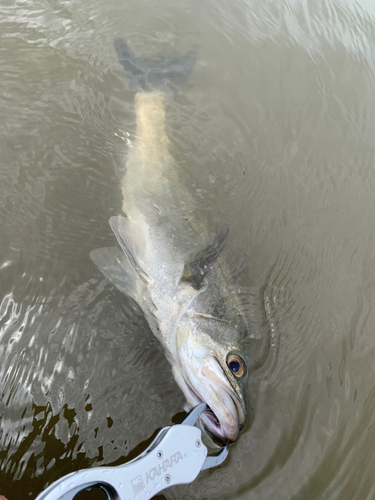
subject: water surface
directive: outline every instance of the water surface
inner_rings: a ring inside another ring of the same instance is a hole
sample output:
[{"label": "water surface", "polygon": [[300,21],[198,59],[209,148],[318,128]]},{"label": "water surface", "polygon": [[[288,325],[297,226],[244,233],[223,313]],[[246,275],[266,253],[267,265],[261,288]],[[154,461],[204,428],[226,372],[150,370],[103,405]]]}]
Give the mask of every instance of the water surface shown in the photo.
[{"label": "water surface", "polygon": [[194,484],[165,490],[165,498],[280,500],[362,500],[375,498],[375,396],[374,229],[375,195],[374,155],[375,141],[375,11],[372,2],[321,0],[177,1],[5,0],[0,7],[0,114],[0,440],[0,492],[12,500],[33,498],[49,483],[74,469],[125,462],[132,450],[181,411],[184,401],[162,352],[137,307],[107,282],[89,259],[90,250],[115,243],[107,220],[122,209],[118,179],[135,131],[133,99],[113,49],[113,39],[123,37],[135,51],[149,57],[196,51],[198,61],[185,87],[167,109],[168,132],[181,175],[211,225],[223,223],[231,227],[227,251],[238,284],[251,290],[253,334],[265,348],[254,353],[250,385],[252,408],[250,422],[222,468],[202,473]]}]

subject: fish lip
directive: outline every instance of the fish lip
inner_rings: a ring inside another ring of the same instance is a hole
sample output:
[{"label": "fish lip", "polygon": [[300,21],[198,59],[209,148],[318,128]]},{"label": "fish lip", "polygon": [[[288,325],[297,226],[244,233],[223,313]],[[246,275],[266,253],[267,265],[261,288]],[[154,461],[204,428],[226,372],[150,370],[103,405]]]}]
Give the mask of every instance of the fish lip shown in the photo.
[{"label": "fish lip", "polygon": [[234,395],[224,387],[221,388],[225,390],[227,404],[231,407],[231,413],[233,417],[232,423],[222,422],[214,410],[200,394],[193,387],[190,382],[189,377],[180,370],[174,367],[174,374],[177,382],[183,391],[190,407],[196,406],[202,403],[206,404],[208,408],[201,415],[200,420],[209,436],[215,441],[221,444],[226,444],[231,443],[237,440],[240,431],[244,426],[246,419],[245,408],[242,408],[240,400],[233,397]]},{"label": "fish lip", "polygon": [[[243,425],[237,420],[237,424],[235,424],[232,428],[225,422],[222,424],[220,420],[216,415],[214,411],[210,408],[202,414],[202,419],[205,426],[213,439],[223,445],[229,444],[235,442],[238,438]],[[236,412],[238,419],[238,410],[235,402],[232,396],[228,394],[231,400],[233,407]]]},{"label": "fish lip", "polygon": [[221,430],[221,425],[219,420],[215,413],[211,408],[194,390],[187,382],[186,384],[192,396],[196,399],[197,403],[198,404],[205,403],[208,408],[201,414],[207,416],[210,420],[215,426],[216,427]]},{"label": "fish lip", "polygon": [[[214,429],[214,431],[206,426],[209,433],[214,440],[223,445],[233,442],[226,438],[223,434],[222,426],[219,419],[215,413],[212,409],[196,392],[190,385],[191,384],[186,383],[187,387],[191,394],[198,404],[205,403],[208,408],[202,413],[201,417],[203,421],[207,419]],[[241,427],[238,429],[241,430]]]}]

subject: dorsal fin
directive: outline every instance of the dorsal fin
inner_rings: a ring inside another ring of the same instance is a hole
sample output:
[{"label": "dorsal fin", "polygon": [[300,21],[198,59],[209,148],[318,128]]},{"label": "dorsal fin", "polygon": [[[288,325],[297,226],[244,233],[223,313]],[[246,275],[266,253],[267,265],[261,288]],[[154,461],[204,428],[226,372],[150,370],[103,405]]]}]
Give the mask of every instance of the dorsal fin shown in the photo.
[{"label": "dorsal fin", "polygon": [[189,262],[185,264],[180,280],[180,282],[186,282],[190,283],[192,287],[198,290],[201,283],[211,269],[217,259],[223,248],[229,231],[228,227],[221,227],[215,234],[211,245],[207,248],[199,253]]}]

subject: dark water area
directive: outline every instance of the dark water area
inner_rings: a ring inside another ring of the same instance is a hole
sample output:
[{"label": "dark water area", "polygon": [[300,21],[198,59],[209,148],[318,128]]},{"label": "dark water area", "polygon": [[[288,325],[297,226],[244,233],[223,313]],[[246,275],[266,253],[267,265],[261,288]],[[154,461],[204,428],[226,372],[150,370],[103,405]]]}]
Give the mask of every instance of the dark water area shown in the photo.
[{"label": "dark water area", "polygon": [[12,500],[34,498],[45,486],[65,474],[84,467],[123,463],[159,428],[169,425],[185,402],[162,351],[138,307],[105,279],[89,258],[89,251],[116,243],[107,219],[121,211],[119,180],[135,131],[134,101],[113,48],[114,38],[125,38],[135,52],[151,58],[195,50],[197,62],[189,80],[167,110],[167,130],[181,174],[209,224],[222,223],[230,228],[227,251],[238,285],[252,289],[253,333],[267,347],[255,356],[250,378],[251,420],[220,469],[203,472],[193,484],[165,490],[166,499],[196,499],[363,500],[375,498],[375,373],[374,250],[375,178],[375,7],[371,2],[337,1],[160,1],[4,0],[0,7],[0,297],[0,493]]}]

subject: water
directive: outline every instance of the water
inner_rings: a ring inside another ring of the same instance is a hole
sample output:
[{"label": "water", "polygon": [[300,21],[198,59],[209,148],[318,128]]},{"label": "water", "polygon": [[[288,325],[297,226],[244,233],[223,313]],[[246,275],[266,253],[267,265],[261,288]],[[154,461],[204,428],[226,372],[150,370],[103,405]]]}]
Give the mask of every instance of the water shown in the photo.
[{"label": "water", "polygon": [[375,498],[375,464],[374,313],[375,113],[374,8],[372,2],[321,0],[175,1],[65,0],[3,1],[0,10],[0,115],[0,388],[0,492],[12,500],[33,498],[50,482],[78,468],[125,462],[156,429],[169,424],[185,403],[162,352],[138,309],[107,282],[89,259],[91,249],[115,244],[107,219],[121,210],[118,175],[134,132],[133,100],[112,46],[113,38],[124,37],[136,51],[149,57],[196,50],[197,62],[187,84],[168,109],[168,131],[183,174],[208,221],[219,221],[230,226],[228,251],[238,272],[237,283],[251,288],[255,307],[252,327],[265,346],[252,367],[251,382],[252,409],[250,422],[222,468],[201,474],[194,484],[165,490],[166,498],[280,500],[335,499],[362,500]]}]

